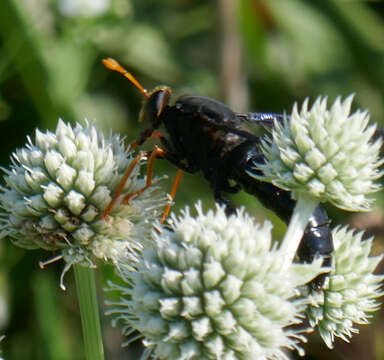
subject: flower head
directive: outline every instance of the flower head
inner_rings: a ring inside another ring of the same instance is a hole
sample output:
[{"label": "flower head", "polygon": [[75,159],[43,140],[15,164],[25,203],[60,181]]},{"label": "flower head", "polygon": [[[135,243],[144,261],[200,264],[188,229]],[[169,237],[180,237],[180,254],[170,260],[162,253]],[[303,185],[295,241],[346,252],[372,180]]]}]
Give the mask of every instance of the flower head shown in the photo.
[{"label": "flower head", "polygon": [[[101,218],[101,214],[111,200],[116,187],[133,158],[132,153],[126,150],[122,141],[117,135],[107,139],[92,125],[82,126],[78,123],[74,128],[60,120],[55,133],[36,130],[34,141],[28,138],[28,144],[13,154],[11,169],[5,170],[5,184],[0,195],[1,214],[0,237],[8,236],[16,245],[29,249],[42,248],[48,250],[60,251],[68,264],[80,262],[90,266],[93,256],[116,262],[121,255],[135,257],[135,251],[143,246],[136,240],[143,232],[149,234],[156,210],[165,202],[154,191],[156,187],[150,188],[127,205],[119,203],[113,208],[108,221]],[[144,179],[139,178],[139,165],[127,182],[124,191],[133,192],[144,185]]]},{"label": "flower head", "polygon": [[144,336],[144,342],[148,347],[147,355],[152,352],[154,358],[180,359],[288,359],[283,348],[299,349],[298,341],[305,341],[304,335],[288,326],[301,322],[301,313],[305,305],[304,301],[296,298],[296,287],[309,281],[322,271],[320,262],[312,264],[293,264],[288,269],[281,266],[281,255],[271,237],[271,225],[268,221],[261,226],[255,225],[253,219],[240,210],[236,216],[226,217],[223,207],[218,207],[216,212],[210,211],[204,215],[199,204],[196,218],[191,217],[188,210],[179,218],[172,217],[172,230],[162,230],[154,235],[154,247],[143,252],[137,264],[137,272],[127,271],[122,266],[120,274],[127,286],[112,285],[112,289],[120,291],[121,298],[108,313],[116,314],[115,320],[123,323],[126,336],[137,330]]},{"label": "flower head", "polygon": [[355,324],[367,324],[371,313],[377,310],[379,305],[376,299],[383,295],[382,286],[383,275],[374,275],[373,271],[384,256],[369,257],[373,239],[362,240],[363,232],[356,233],[351,229],[337,227],[333,231],[333,235],[335,250],[333,256],[333,263],[328,282],[324,289],[324,293],[317,297],[318,303],[308,307],[309,318],[312,326],[317,326],[320,334],[329,348],[333,348],[334,336],[339,337],[346,341],[357,331]]},{"label": "flower head", "polygon": [[371,200],[366,198],[367,195],[380,189],[379,185],[373,182],[383,174],[377,169],[382,163],[379,159],[379,152],[381,145],[381,140],[372,143],[371,138],[375,131],[375,125],[368,126],[369,116],[367,112],[357,111],[350,115],[350,110],[353,97],[352,94],[342,102],[339,97],[328,111],[327,106],[327,99],[319,97],[309,111],[307,98],[304,103],[300,112],[295,104],[290,118],[286,117],[283,124],[276,123],[272,133],[273,138],[262,142],[262,150],[267,160],[265,164],[256,165],[263,173],[262,180],[271,182],[277,186],[293,192],[294,198],[299,197],[294,192],[305,192],[322,202],[328,201],[340,208],[351,211],[369,210]]}]

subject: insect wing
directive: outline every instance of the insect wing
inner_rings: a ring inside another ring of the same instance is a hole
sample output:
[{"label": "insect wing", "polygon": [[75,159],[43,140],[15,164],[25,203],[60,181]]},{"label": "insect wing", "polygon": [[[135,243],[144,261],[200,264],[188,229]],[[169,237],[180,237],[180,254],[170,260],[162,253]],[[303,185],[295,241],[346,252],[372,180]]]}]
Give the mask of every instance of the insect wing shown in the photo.
[{"label": "insect wing", "polygon": [[284,118],[284,114],[279,113],[263,112],[248,112],[246,113],[235,113],[238,120],[244,123],[249,127],[253,128],[259,126],[261,126],[270,131],[274,126],[274,122],[276,121],[283,124]]}]

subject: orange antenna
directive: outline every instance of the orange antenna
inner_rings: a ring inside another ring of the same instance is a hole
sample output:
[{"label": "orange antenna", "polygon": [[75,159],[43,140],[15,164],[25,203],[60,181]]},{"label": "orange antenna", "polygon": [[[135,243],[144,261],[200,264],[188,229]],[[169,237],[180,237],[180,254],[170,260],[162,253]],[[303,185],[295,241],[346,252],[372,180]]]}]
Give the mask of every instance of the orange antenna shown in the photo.
[{"label": "orange antenna", "polygon": [[145,98],[149,98],[149,95],[146,89],[140,84],[138,80],[122,66],[115,60],[112,58],[108,58],[106,59],[102,59],[102,63],[109,69],[120,73],[121,74],[133,83]]}]

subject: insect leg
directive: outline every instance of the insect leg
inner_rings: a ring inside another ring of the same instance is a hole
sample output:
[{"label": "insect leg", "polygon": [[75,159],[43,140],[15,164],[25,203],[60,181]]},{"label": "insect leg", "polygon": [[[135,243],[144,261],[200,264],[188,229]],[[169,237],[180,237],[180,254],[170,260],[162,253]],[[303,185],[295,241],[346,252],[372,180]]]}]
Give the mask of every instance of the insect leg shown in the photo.
[{"label": "insect leg", "polygon": [[[180,182],[182,176],[184,172],[183,170],[179,169],[172,185],[171,191],[170,192],[170,196],[172,200],[175,198],[176,192]],[[163,223],[168,215],[170,211],[171,207],[169,204],[165,206],[160,222]]]},{"label": "insect leg", "polygon": [[126,171],[119,184],[113,197],[111,201],[107,207],[104,211],[101,217],[104,219],[106,219],[112,210],[122,192],[123,192],[124,187],[129,177],[133,171],[138,162],[144,157],[148,156],[148,152],[141,152],[135,157]]},{"label": "insect leg", "polygon": [[129,146],[130,149],[135,149],[145,141],[152,139],[162,139],[163,137],[163,135],[158,131],[151,128],[144,130],[139,136],[137,140],[131,143]]},{"label": "insect leg", "polygon": [[237,208],[231,201],[227,199],[222,196],[221,192],[216,190],[215,192],[214,190],[214,198],[217,203],[225,206],[225,214],[228,216],[236,214]]},{"label": "insect leg", "polygon": [[[332,238],[332,233],[330,227],[330,220],[324,208],[319,205],[314,211],[314,212],[310,218],[298,250],[298,255],[301,261],[305,263],[311,263],[315,257],[320,256],[323,258],[323,266],[331,267],[332,261],[331,254],[334,250]],[[326,272],[315,277],[310,283],[311,288],[315,290],[320,291],[328,274]]]},{"label": "insect leg", "polygon": [[[126,183],[134,168],[140,160],[150,154],[149,160],[148,160],[146,185],[140,189],[128,194],[124,197],[122,202],[126,204],[131,199],[139,195],[147,189],[152,185],[153,172],[154,162],[157,157],[165,157],[168,155],[166,151],[156,146],[152,152],[142,152],[137,155],[130,165],[120,182],[114,195],[114,196],[102,215],[102,218],[107,218],[117,201],[123,190]],[[176,192],[182,176],[184,172],[183,170],[179,169],[171,189],[170,194],[172,200],[175,198]],[[170,211],[171,206],[166,204],[161,218],[161,222],[164,222]],[[131,148],[136,147],[135,142],[131,144]],[[161,133],[159,133],[154,135],[156,136]]]},{"label": "insect leg", "polygon": [[165,157],[166,155],[166,151],[156,146],[154,150],[152,151],[148,160],[146,181],[146,185],[140,189],[126,195],[123,199],[123,203],[126,204],[128,203],[130,199],[135,197],[141,194],[142,193],[152,185],[153,172],[154,162],[157,157]]}]

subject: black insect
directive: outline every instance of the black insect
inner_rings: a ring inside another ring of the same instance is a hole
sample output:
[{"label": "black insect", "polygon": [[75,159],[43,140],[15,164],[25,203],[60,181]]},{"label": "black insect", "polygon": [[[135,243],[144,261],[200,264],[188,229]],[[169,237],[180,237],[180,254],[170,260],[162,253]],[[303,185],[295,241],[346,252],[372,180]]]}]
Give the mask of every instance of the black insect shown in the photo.
[{"label": "black insect", "polygon": [[[256,163],[264,163],[265,159],[259,150],[260,137],[244,129],[244,124],[249,123],[272,127],[275,119],[282,120],[282,114],[264,113],[236,113],[224,104],[211,98],[200,96],[184,95],[178,98],[174,105],[170,105],[172,91],[167,87],[158,87],[149,93],[124,69],[112,59],[108,59],[103,61],[107,67],[121,73],[132,81],[139,89],[146,98],[140,115],[149,127],[141,133],[136,142],[139,145],[145,142],[161,125],[165,130],[166,136],[158,136],[165,150],[158,151],[158,155],[165,158],[183,171],[190,173],[202,172],[212,188],[215,200],[220,204],[224,204],[228,215],[236,212],[236,207],[222,195],[226,193],[234,193],[243,190],[259,199],[263,206],[272,210],[285,222],[289,221],[295,205],[295,201],[291,199],[290,192],[282,190],[271,184],[257,180],[248,174],[258,172],[254,168]],[[317,255],[324,258],[323,264],[328,267],[331,263],[330,255],[333,250],[332,234],[329,227],[330,221],[325,210],[322,206],[318,206],[311,217],[307,226],[298,251],[298,256],[302,262],[311,262]],[[311,282],[311,286],[319,291],[322,287],[326,276],[322,274]]]}]

